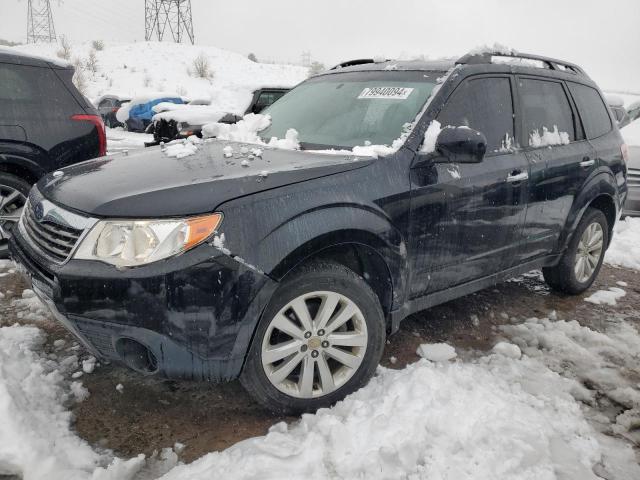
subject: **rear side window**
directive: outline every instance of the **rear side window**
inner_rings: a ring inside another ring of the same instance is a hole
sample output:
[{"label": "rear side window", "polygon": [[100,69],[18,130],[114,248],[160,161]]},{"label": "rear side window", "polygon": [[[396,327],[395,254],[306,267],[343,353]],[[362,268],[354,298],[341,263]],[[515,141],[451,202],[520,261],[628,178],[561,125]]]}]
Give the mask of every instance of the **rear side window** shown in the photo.
[{"label": "rear side window", "polygon": [[513,106],[510,81],[507,77],[486,77],[484,78],[470,79],[457,88],[440,113],[438,119],[442,126],[467,126],[483,133],[487,139],[487,152],[505,150],[511,147],[514,129],[513,120]]},{"label": "rear side window", "polygon": [[552,144],[563,144],[576,140],[576,131],[574,114],[562,84],[557,82],[534,79],[520,78],[518,84],[523,120],[523,131],[527,137],[526,141],[529,146],[542,146]]},{"label": "rear side window", "polygon": [[569,81],[568,85],[578,107],[588,138],[596,138],[605,134],[612,130],[611,120],[606,106],[599,93],[596,89]]},{"label": "rear side window", "polygon": [[23,108],[40,108],[42,112],[75,113],[80,110],[78,104],[53,71],[49,68],[0,63],[0,109],[3,117],[13,114],[20,116],[25,114]]}]

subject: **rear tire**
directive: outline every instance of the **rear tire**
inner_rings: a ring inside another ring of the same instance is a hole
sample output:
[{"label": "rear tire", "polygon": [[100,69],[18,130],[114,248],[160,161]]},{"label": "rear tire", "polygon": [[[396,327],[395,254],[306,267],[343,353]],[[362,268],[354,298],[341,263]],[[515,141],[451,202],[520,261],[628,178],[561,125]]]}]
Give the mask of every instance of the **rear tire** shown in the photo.
[{"label": "rear tire", "polygon": [[[21,178],[11,174],[0,172],[0,215],[15,215],[19,214],[26,201],[31,185]],[[0,259],[4,259],[8,258],[8,240],[11,234],[11,230],[15,227],[15,222],[3,221],[0,220]]]},{"label": "rear tire", "polygon": [[543,268],[543,273],[545,281],[552,289],[560,292],[574,295],[582,293],[590,287],[599,273],[609,241],[609,229],[608,222],[602,211],[592,208],[588,208],[575,231],[567,249],[556,266]]},{"label": "rear tire", "polygon": [[245,389],[260,403],[270,410],[280,414],[295,414],[314,411],[322,407],[328,407],[365,385],[374,374],[383,352],[386,334],[385,319],[378,297],[360,276],[340,264],[324,262],[307,265],[283,281],[274,294],[259,322],[247,356],[240,380]]}]

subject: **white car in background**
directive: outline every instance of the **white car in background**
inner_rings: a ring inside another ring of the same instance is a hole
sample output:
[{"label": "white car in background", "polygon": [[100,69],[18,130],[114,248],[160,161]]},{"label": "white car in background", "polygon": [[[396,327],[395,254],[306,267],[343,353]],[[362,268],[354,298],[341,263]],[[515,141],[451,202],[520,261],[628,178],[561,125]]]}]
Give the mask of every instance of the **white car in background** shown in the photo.
[{"label": "white car in background", "polygon": [[620,130],[629,149],[628,171],[627,176],[628,196],[624,206],[623,215],[636,216],[640,216],[640,119],[637,119]]}]

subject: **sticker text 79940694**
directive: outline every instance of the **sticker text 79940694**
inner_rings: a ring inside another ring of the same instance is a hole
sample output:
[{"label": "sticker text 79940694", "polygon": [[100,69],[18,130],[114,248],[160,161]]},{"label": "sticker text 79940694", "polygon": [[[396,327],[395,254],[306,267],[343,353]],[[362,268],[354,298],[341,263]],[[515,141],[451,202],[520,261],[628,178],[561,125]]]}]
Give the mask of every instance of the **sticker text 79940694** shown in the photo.
[{"label": "sticker text 79940694", "polygon": [[372,87],[370,88],[364,88],[357,98],[360,99],[407,99],[414,89],[405,87]]}]

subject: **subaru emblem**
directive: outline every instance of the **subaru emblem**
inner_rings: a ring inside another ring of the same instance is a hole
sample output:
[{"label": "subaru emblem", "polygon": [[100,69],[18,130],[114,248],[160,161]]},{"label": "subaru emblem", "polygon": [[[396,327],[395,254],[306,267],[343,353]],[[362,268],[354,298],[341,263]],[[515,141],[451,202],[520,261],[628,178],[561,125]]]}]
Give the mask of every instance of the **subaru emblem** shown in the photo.
[{"label": "subaru emblem", "polygon": [[44,216],[44,207],[41,201],[35,205],[35,206],[33,210],[35,219],[39,222],[41,222]]}]

